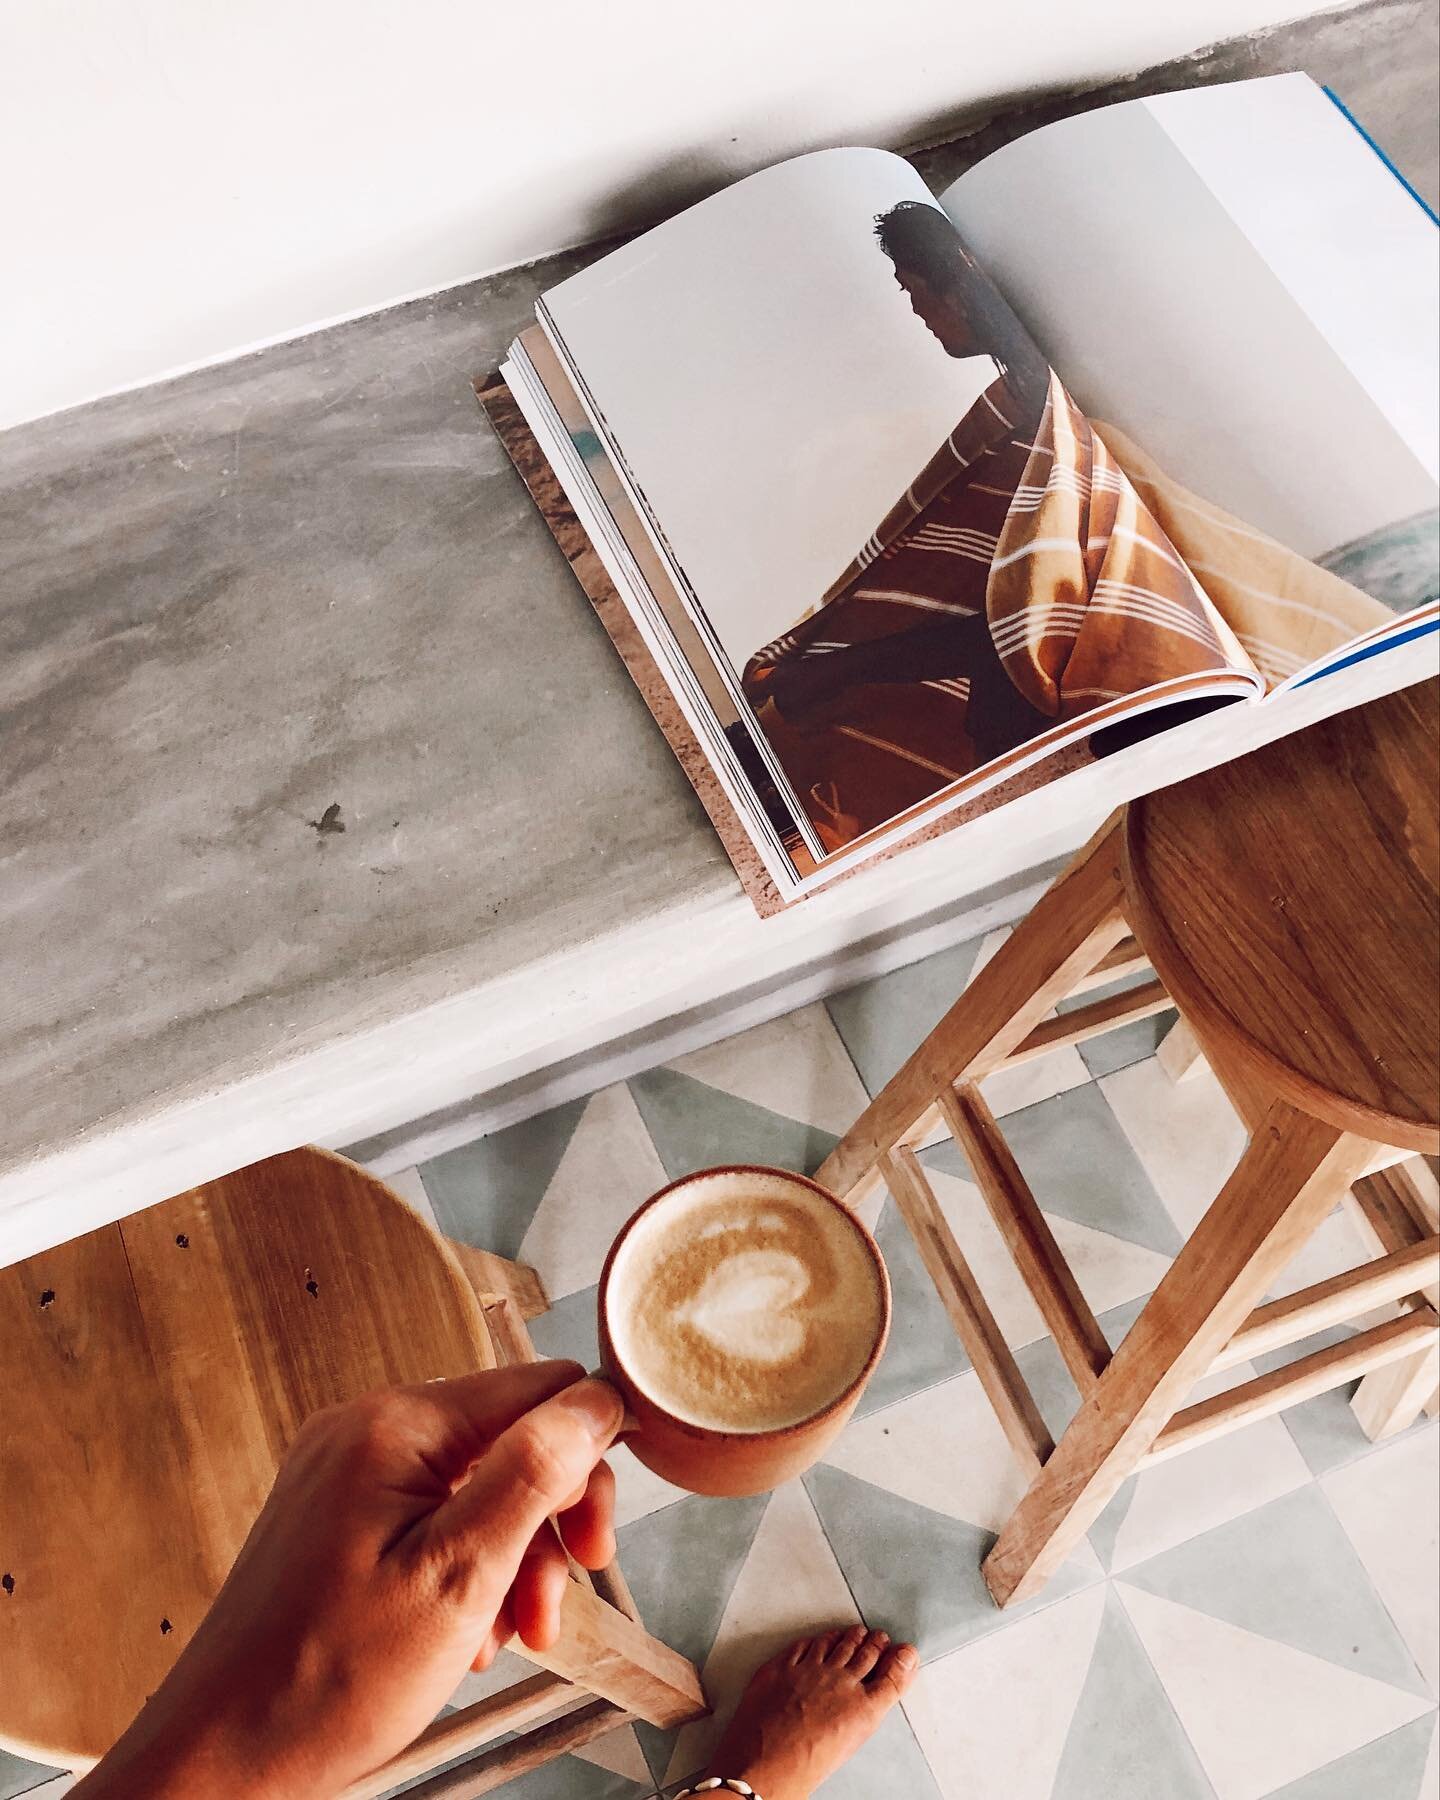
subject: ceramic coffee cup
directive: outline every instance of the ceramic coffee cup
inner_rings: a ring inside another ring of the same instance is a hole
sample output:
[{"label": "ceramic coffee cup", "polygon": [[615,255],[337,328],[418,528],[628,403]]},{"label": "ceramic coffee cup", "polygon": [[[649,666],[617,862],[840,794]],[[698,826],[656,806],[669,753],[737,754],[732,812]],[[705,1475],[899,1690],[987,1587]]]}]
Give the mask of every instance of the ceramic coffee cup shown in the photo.
[{"label": "ceramic coffee cup", "polygon": [[[728,1496],[759,1494],[813,1466],[850,1417],[884,1349],[892,1310],[888,1277],[876,1241],[852,1212],[818,1184],[794,1173],[751,1165],[731,1165],[697,1172],[658,1191],[631,1217],[612,1245],[601,1276],[598,1299],[601,1370],[625,1398],[629,1416],[624,1438],[631,1451],[657,1475],[693,1493]],[[725,1391],[724,1405],[713,1405],[704,1386],[677,1386],[671,1374],[679,1364]],[[657,1341],[675,1346],[680,1363],[653,1352]]]}]

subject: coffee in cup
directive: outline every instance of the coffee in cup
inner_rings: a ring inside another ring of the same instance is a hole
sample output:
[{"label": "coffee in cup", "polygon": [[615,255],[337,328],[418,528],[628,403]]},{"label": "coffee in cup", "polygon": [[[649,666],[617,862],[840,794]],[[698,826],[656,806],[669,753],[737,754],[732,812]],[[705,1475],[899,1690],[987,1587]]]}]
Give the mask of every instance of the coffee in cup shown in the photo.
[{"label": "coffee in cup", "polygon": [[701,1171],[662,1190],[633,1216],[611,1249],[600,1283],[601,1364],[626,1397],[636,1425],[629,1447],[655,1472],[698,1493],[756,1493],[810,1466],[847,1420],[884,1347],[890,1309],[888,1281],[876,1243],[851,1211],[815,1183],[785,1171],[745,1166]]}]

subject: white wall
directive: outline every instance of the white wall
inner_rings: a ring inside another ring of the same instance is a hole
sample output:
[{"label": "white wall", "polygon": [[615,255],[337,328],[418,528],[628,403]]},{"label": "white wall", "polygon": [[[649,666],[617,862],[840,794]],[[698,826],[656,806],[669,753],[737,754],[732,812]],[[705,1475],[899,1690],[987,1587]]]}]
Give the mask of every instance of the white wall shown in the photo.
[{"label": "white wall", "polygon": [[1226,36],[1322,8],[1310,0],[1018,0],[731,0],[717,8],[650,0],[243,0],[3,0],[0,32],[0,424],[15,422],[653,218],[721,181],[800,149],[841,142],[912,143],[993,96],[1124,73]]}]

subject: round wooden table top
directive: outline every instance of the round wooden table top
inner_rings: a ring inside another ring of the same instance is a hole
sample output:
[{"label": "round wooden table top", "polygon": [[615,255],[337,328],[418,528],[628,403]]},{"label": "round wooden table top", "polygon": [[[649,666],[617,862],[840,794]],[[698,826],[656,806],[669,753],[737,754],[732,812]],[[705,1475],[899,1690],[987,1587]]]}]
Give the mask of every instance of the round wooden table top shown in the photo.
[{"label": "round wooden table top", "polygon": [[1433,681],[1371,702],[1129,806],[1126,823],[1126,878],[1133,925],[1175,999],[1217,1047],[1231,1046],[1260,1087],[1331,1123],[1393,1145],[1433,1153],[1440,1142],[1440,686]]},{"label": "round wooden table top", "polygon": [[24,1756],[70,1768],[98,1757],[118,1737],[175,1660],[227,1573],[297,1427],[311,1411],[386,1384],[461,1374],[495,1364],[479,1301],[448,1246],[396,1195],[352,1163],[314,1149],[271,1158],[0,1272],[0,1372],[5,1448],[0,1480],[0,1740]]}]

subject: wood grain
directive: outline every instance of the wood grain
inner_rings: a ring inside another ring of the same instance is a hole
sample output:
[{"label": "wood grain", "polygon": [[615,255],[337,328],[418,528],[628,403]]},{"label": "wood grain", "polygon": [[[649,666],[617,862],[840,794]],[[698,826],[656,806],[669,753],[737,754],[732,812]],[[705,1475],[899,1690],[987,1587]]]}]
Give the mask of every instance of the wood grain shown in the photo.
[{"label": "wood grain", "polygon": [[913,1238],[922,1261],[953,1324],[1020,1466],[1028,1476],[1038,1472],[1055,1446],[1013,1356],[913,1152],[903,1148],[884,1159],[883,1170],[890,1192]]},{"label": "wood grain", "polygon": [[1154,978],[1137,987],[1114,994],[1042,1021],[1029,1032],[1004,1060],[1000,1067],[1015,1066],[1058,1049],[1089,1041],[1124,1024],[1139,1021],[1171,1008],[1174,1003],[1161,980]]},{"label": "wood grain", "polygon": [[1440,1149],[1437,1046],[1440,1036],[1440,830],[1435,799],[1440,786],[1440,684],[1431,681],[1372,702],[1132,804],[1127,810],[1126,872],[1130,917],[1183,1014],[1193,1014],[1203,1040],[1226,1039],[1264,1087],[1345,1130],[1417,1151]]},{"label": "wood grain", "polygon": [[1129,934],[1121,911],[1121,831],[1112,820],[1093,838],[1015,930],[1000,954],[983,967],[944,1017],[861,1115],[817,1171],[816,1180],[843,1198],[851,1197],[890,1149],[919,1138],[938,1106],[937,1095],[960,1080],[976,1080],[995,1069],[1060,1000]]},{"label": "wood grain", "polygon": [[1082,1396],[1090,1391],[1111,1361],[1111,1349],[994,1117],[977,1086],[968,1084],[941,1094],[940,1106],[958,1147],[965,1156],[992,1217],[1034,1299]]},{"label": "wood grain", "polygon": [[1370,1144],[1276,1101],[1226,1183],[1118,1348],[1108,1368],[1006,1524],[983,1567],[987,1584],[1002,1607],[1040,1591],[1141,1460],[1201,1375],[1365,1164]]},{"label": "wood grain", "polygon": [[587,1694],[572,1684],[550,1673],[537,1673],[504,1690],[435,1720],[407,1748],[369,1776],[349,1785],[334,1800],[371,1800],[447,1761],[481,1747],[506,1733],[518,1732],[561,1711],[570,1712],[587,1703]]}]

